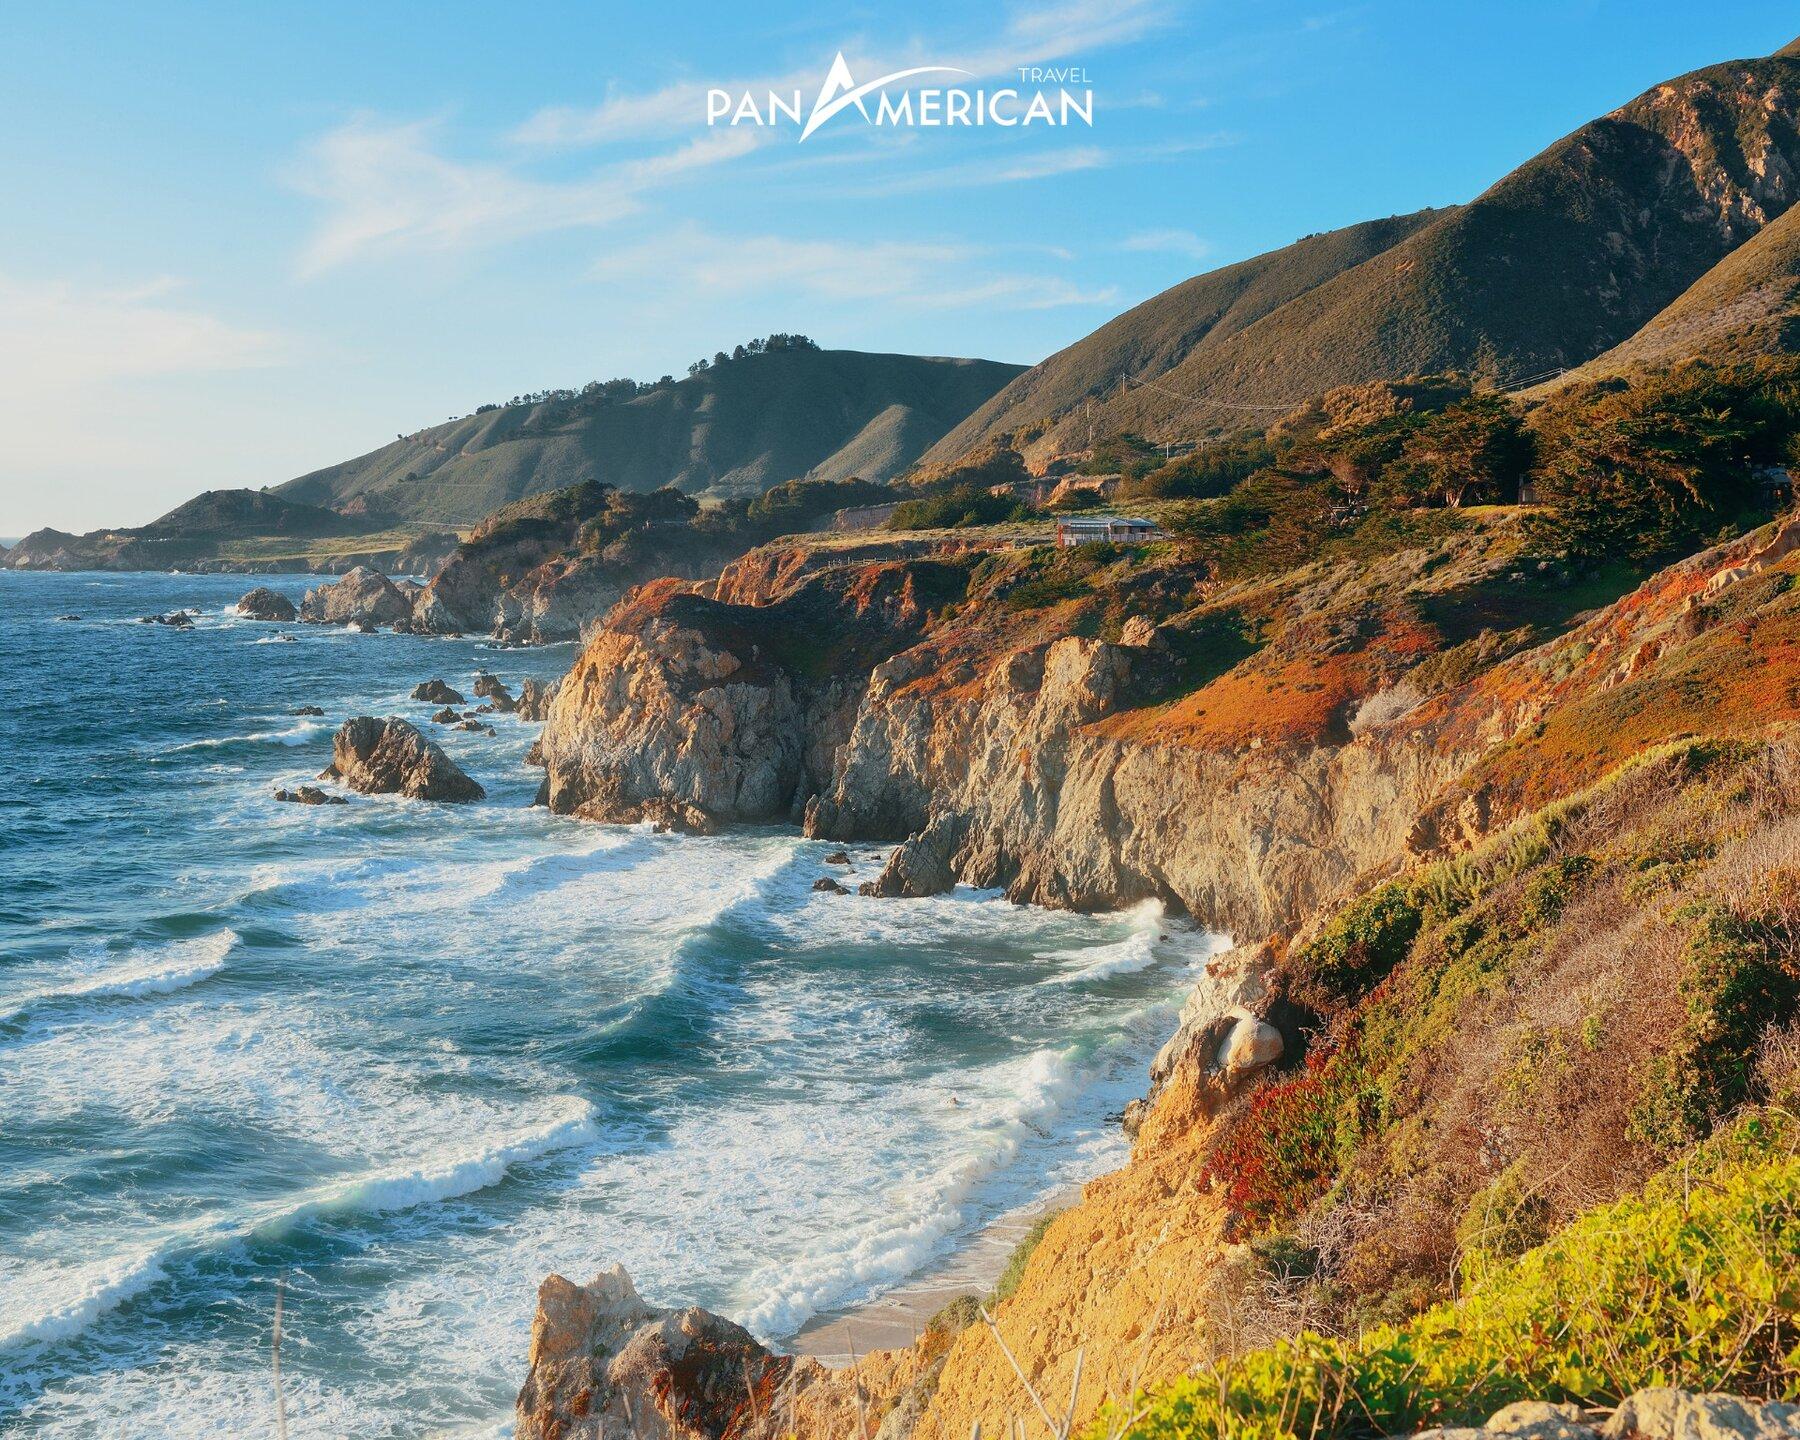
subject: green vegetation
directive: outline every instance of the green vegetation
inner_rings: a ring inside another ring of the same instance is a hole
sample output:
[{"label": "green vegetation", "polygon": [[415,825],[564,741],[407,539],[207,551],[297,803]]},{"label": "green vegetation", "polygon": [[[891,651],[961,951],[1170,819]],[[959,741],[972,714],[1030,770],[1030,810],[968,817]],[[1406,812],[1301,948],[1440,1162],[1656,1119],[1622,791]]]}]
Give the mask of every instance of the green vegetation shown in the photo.
[{"label": "green vegetation", "polygon": [[1308,1332],[1164,1386],[1125,1416],[1112,1411],[1094,1428],[1097,1435],[1123,1427],[1135,1440],[1293,1440],[1402,1434],[1437,1425],[1478,1424],[1501,1406],[1525,1398],[1610,1406],[1638,1388],[1657,1385],[1800,1396],[1800,1288],[1800,1167],[1785,1114],[1750,1117],[1699,1155],[1656,1178],[1642,1195],[1594,1210],[1522,1258],[1487,1268],[1457,1303],[1440,1305],[1404,1324],[1376,1326],[1352,1341]]},{"label": "green vegetation", "polygon": [[547,392],[405,435],[380,449],[278,486],[284,498],[337,509],[358,501],[406,519],[471,526],[512,501],[593,480],[640,493],[671,485],[700,499],[750,498],[790,478],[888,480],[910,468],[926,445],[994,393],[1019,367],[984,362],[790,347],[759,353],[645,387],[610,381],[593,392]]},{"label": "green vegetation", "polygon": [[1038,1217],[1016,1244],[995,1284],[987,1302],[990,1310],[1016,1292],[1032,1255],[1041,1243],[1050,1226],[1063,1211],[1050,1209]]},{"label": "green vegetation", "polygon": [[976,527],[1029,518],[1031,508],[1007,493],[996,495],[977,485],[964,483],[944,491],[900,503],[886,525],[889,530],[914,530]]}]

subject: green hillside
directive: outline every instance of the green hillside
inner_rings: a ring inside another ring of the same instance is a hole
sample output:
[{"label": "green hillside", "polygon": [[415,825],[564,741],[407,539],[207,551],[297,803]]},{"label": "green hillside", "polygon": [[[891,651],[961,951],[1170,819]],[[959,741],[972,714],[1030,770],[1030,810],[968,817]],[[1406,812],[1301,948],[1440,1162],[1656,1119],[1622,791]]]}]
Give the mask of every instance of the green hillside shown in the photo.
[{"label": "green hillside", "polygon": [[[1793,202],[1800,165],[1800,58],[1786,54],[1721,64],[1667,82],[1555,143],[1465,206],[1395,223],[1403,232],[1216,339],[1210,332],[1211,286],[1232,272],[1186,282],[1028,372],[931,451],[926,460],[943,463],[1011,433],[1036,457],[1084,448],[1090,419],[1097,433],[1133,432],[1166,439],[1268,419],[1332,385],[1460,369],[1504,384],[1547,369],[1578,365],[1631,336]],[[1183,312],[1206,342],[1173,349],[1161,341]],[[1249,265],[1291,256],[1294,246]]]},{"label": "green hillside", "polygon": [[1189,279],[1107,323],[1090,335],[1020,375],[935,446],[929,459],[950,460],[996,437],[1068,412],[1090,399],[1112,399],[1121,376],[1155,376],[1165,374],[1193,354],[1206,352],[1308,291],[1403,240],[1444,213],[1428,210],[1309,236],[1283,248]]},{"label": "green hillside", "polygon": [[1565,376],[1565,381],[1598,379],[1637,366],[1660,366],[1695,357],[1724,362],[1800,349],[1800,210],[1790,210],[1714,267],[1634,336]]},{"label": "green hillside", "polygon": [[559,401],[498,407],[416,433],[368,454],[278,486],[283,497],[332,508],[356,504],[404,518],[470,524],[519,498],[595,479],[632,491],[674,485],[690,494],[710,496],[752,495],[792,478],[885,480],[909,466],[933,443],[1019,372],[1020,367],[985,361],[795,348],[732,360],[630,399],[610,402]]}]

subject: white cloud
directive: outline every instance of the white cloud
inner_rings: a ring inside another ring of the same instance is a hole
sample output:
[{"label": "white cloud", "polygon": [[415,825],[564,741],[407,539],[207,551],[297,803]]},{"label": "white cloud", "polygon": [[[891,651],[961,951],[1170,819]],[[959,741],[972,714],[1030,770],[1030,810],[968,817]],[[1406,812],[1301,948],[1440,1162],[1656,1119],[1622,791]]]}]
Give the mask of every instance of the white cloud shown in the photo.
[{"label": "white cloud", "polygon": [[155,476],[171,491],[198,489],[193,476],[211,465],[238,417],[221,411],[212,392],[234,373],[283,364],[292,350],[284,336],[239,325],[176,298],[181,287],[169,277],[115,289],[56,281],[32,283],[0,273],[0,430],[8,436],[0,462],[0,533],[21,534],[44,523],[69,524],[78,514],[122,524],[146,499],[136,488]]},{"label": "white cloud", "polygon": [[115,380],[233,370],[278,363],[284,346],[272,333],[239,327],[203,311],[169,302],[180,283],[169,276],[122,289],[82,288],[61,282],[30,284],[0,274],[0,395],[47,392]]},{"label": "white cloud", "polygon": [[1087,292],[1061,276],[996,270],[997,256],[978,247],[952,243],[889,240],[854,242],[770,236],[717,235],[695,226],[683,226],[668,235],[608,254],[594,265],[591,277],[604,283],[684,297],[797,296],[833,302],[883,301],[902,306],[941,308],[975,304],[1024,310],[1103,303],[1114,297],[1112,288]]},{"label": "white cloud", "polygon": [[1124,251],[1174,254],[1196,260],[1204,258],[1211,252],[1211,245],[1192,231],[1173,228],[1141,230],[1119,242],[1119,248]]},{"label": "white cloud", "polygon": [[297,187],[325,206],[325,214],[303,250],[300,273],[311,276],[351,259],[373,254],[457,249],[470,244],[489,244],[561,228],[608,224],[636,208],[627,188],[616,175],[554,182],[529,179],[503,166],[454,160],[438,153],[431,144],[435,125],[427,121],[386,125],[365,116],[328,133],[313,144],[294,177]]},{"label": "white cloud", "polygon": [[536,179],[509,164],[460,160],[445,155],[435,146],[437,124],[429,120],[387,124],[364,116],[324,135],[311,146],[292,178],[299,189],[321,203],[325,212],[301,253],[299,273],[309,277],[352,260],[398,254],[453,251],[501,243],[562,229],[604,227],[640,210],[642,193],[696,171],[741,156],[757,146],[759,136],[746,131],[707,133],[669,152],[621,162],[569,181]]}]

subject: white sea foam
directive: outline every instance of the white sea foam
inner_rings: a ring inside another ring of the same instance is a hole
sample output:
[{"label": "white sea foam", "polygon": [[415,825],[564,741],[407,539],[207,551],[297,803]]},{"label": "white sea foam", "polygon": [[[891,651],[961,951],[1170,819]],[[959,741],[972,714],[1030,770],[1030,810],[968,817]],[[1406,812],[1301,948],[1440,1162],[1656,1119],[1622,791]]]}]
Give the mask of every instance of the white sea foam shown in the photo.
[{"label": "white sea foam", "polygon": [[254,1227],[259,1233],[283,1229],[317,1216],[343,1212],[378,1213],[401,1210],[471,1194],[499,1183],[513,1167],[558,1151],[592,1143],[598,1138],[592,1105],[575,1097],[555,1098],[556,1117],[514,1131],[498,1139],[474,1140],[449,1145],[416,1163],[386,1167],[354,1179],[326,1184],[275,1216],[260,1219]]},{"label": "white sea foam", "polygon": [[227,929],[171,945],[166,950],[56,985],[41,988],[15,1000],[9,1009],[0,1013],[0,1021],[15,1021],[31,1012],[61,1003],[100,999],[135,999],[167,994],[190,987],[220,972],[241,937]]},{"label": "white sea foam", "polygon": [[167,1278],[170,1268],[189,1256],[258,1236],[276,1235],[315,1218],[339,1214],[394,1212],[465,1196],[501,1183],[514,1167],[596,1139],[592,1105],[575,1097],[555,1097],[553,1117],[494,1138],[457,1141],[413,1163],[389,1165],[357,1177],[326,1182],[294,1199],[266,1202],[243,1213],[213,1217],[167,1229],[154,1244],[78,1266],[31,1265],[0,1269],[10,1297],[0,1320],[0,1352],[24,1345],[68,1339],[134,1296]]},{"label": "white sea foam", "polygon": [[1130,933],[1122,939],[1107,944],[1050,951],[1042,957],[1047,960],[1076,962],[1075,968],[1059,971],[1039,983],[1050,985],[1080,984],[1141,971],[1159,963],[1158,943],[1166,925],[1162,903],[1154,899],[1141,902],[1129,912]]},{"label": "white sea foam", "polygon": [[911,1190],[895,1213],[865,1227],[860,1234],[816,1247],[778,1272],[762,1271],[752,1277],[751,1287],[762,1289],[766,1297],[743,1317],[744,1325],[769,1338],[791,1334],[820,1310],[903,1280],[942,1253],[946,1242],[969,1222],[968,1203],[981,1185],[1013,1163],[1030,1138],[1045,1136],[1044,1128],[1079,1083],[1073,1051],[1043,1049],[1006,1068],[1012,1096],[977,1116],[965,1137],[964,1152]]},{"label": "white sea foam", "polygon": [[246,744],[273,743],[291,747],[302,745],[334,729],[329,721],[310,718],[305,718],[291,725],[278,729],[259,730],[244,734],[207,737],[168,746],[156,752],[160,757]]},{"label": "white sea foam", "polygon": [[[38,1266],[35,1286],[30,1275],[5,1276],[10,1297],[0,1312],[0,1353],[26,1344],[54,1342],[81,1332],[93,1321],[164,1278],[162,1248],[151,1247],[48,1273]],[[22,1284],[23,1293],[14,1293],[14,1283]]]}]

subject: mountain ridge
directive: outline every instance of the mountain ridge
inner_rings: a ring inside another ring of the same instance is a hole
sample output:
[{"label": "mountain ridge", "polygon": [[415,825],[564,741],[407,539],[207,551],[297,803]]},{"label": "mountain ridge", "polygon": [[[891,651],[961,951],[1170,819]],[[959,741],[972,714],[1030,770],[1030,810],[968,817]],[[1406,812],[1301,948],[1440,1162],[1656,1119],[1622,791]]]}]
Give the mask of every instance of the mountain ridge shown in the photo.
[{"label": "mountain ridge", "polygon": [[[1196,431],[1226,429],[1248,410],[1268,417],[1335,385],[1457,369],[1503,385],[1541,370],[1576,366],[1626,340],[1722,259],[1787,210],[1800,189],[1800,52],[1789,46],[1782,55],[1717,63],[1659,83],[1525,160],[1465,205],[1431,213],[1428,222],[1299,292],[1214,344],[1194,346],[1168,366],[1131,375],[1120,367],[1097,393],[1091,377],[1079,405],[1056,405],[1086,357],[1090,336],[1035,366],[927,452],[926,464],[947,464],[984,447],[1015,439],[1033,460],[1083,448],[1088,430],[1185,439]],[[1180,297],[1204,275],[1177,286],[1096,331],[1097,335]],[[1035,392],[1053,397],[1051,406],[1032,404]],[[1128,338],[1113,336],[1114,348],[1129,353]]]},{"label": "mountain ridge", "polygon": [[282,497],[337,509],[365,504],[407,519],[470,525],[512,501],[594,479],[633,491],[670,486],[708,498],[753,495],[789,479],[888,479],[908,467],[927,447],[1023,368],[988,360],[794,348],[729,360],[626,400],[586,405],[560,401],[494,407],[402,437],[374,451],[303,475],[274,488]]}]

